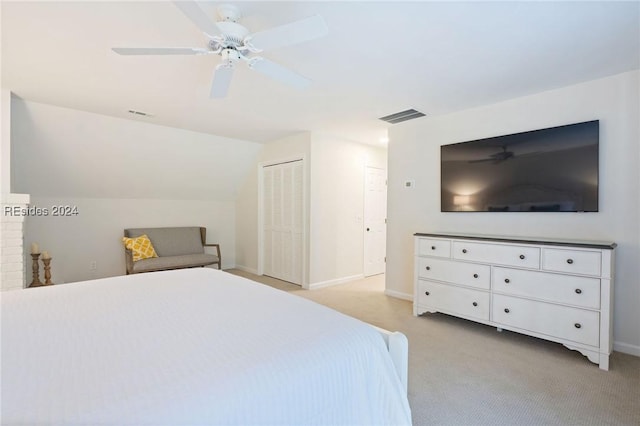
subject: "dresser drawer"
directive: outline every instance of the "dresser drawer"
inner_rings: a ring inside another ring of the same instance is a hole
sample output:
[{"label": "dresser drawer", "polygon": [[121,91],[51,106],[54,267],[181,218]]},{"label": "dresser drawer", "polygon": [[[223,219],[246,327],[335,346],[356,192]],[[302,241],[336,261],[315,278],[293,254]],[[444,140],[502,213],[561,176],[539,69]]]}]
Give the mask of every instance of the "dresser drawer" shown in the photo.
[{"label": "dresser drawer", "polygon": [[490,294],[486,292],[449,285],[437,283],[429,281],[419,280],[418,303],[420,306],[433,308],[436,310],[448,313],[471,317],[488,321],[489,319],[489,312]]},{"label": "dresser drawer", "polygon": [[599,312],[592,311],[540,302],[502,295],[493,294],[492,320],[496,323],[514,327],[558,338],[593,346],[599,346]]},{"label": "dresser drawer", "polygon": [[490,266],[443,259],[431,258],[419,258],[419,277],[424,278],[486,289],[490,289]]},{"label": "dresser drawer", "polygon": [[600,276],[601,272],[601,252],[593,251],[583,251],[563,249],[551,249],[543,248],[542,253],[542,269],[551,271],[555,271],[587,275]]},{"label": "dresser drawer", "polygon": [[533,271],[494,267],[492,277],[492,287],[493,291],[507,294],[544,300],[583,307],[596,309],[600,309],[600,279],[548,273]]},{"label": "dresser drawer", "polygon": [[448,240],[421,238],[419,240],[419,256],[429,256],[449,258],[451,253],[451,242]]},{"label": "dresser drawer", "polygon": [[513,266],[529,268],[540,268],[540,249],[536,247],[498,244],[482,243],[478,243],[463,241],[453,241],[453,258],[464,260],[490,263],[509,266]]}]

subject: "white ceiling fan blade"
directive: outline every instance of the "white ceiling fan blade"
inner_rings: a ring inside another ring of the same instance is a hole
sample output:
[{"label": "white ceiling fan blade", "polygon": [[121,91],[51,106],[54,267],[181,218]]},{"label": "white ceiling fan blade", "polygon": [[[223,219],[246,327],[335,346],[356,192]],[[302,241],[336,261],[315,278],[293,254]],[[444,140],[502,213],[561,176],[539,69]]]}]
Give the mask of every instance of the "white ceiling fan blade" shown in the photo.
[{"label": "white ceiling fan blade", "polygon": [[255,33],[251,37],[250,43],[255,47],[262,50],[273,49],[289,45],[300,43],[322,37],[328,34],[328,28],[323,18],[319,15],[315,15],[308,18],[303,19]]},{"label": "white ceiling fan blade", "polygon": [[283,83],[299,89],[307,88],[311,82],[310,80],[282,66],[264,58],[256,57],[248,64],[250,68],[266,76]]},{"label": "white ceiling fan blade", "polygon": [[163,48],[112,48],[113,51],[121,55],[193,55],[210,53],[209,49],[201,48],[193,48],[165,47]]},{"label": "white ceiling fan blade", "polygon": [[210,36],[220,35],[220,31],[213,21],[208,17],[198,4],[194,1],[174,1],[173,3],[181,10],[183,14],[195,24],[203,32]]},{"label": "white ceiling fan blade", "polygon": [[223,65],[219,65],[216,69],[213,80],[210,93],[210,98],[224,98],[227,94],[230,85],[234,70],[235,68]]}]

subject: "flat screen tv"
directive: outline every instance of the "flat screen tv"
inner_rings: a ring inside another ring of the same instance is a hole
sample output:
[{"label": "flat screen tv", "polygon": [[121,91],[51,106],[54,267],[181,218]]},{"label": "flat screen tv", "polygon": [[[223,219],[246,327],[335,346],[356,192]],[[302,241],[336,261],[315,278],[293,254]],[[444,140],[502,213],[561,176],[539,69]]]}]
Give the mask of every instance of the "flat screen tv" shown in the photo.
[{"label": "flat screen tv", "polygon": [[598,212],[599,120],[586,122],[446,145],[441,146],[441,212]]}]

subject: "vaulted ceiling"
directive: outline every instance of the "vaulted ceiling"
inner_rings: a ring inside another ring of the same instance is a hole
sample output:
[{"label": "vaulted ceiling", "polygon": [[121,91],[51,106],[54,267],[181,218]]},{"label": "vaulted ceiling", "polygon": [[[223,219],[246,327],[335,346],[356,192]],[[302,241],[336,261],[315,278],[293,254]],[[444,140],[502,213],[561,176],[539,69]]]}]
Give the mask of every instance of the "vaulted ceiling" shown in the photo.
[{"label": "vaulted ceiling", "polygon": [[[329,29],[327,37],[267,52],[262,55],[313,80],[311,87],[302,91],[281,84],[243,67],[237,69],[226,99],[209,99],[209,89],[214,69],[221,59],[217,56],[118,56],[111,47],[202,46],[207,42],[201,32],[172,2],[2,2],[2,85],[24,99],[114,116],[258,142],[265,142],[304,130],[334,134],[365,143],[375,143],[387,133],[388,125],[377,118],[412,107],[433,116],[565,86],[639,68],[640,64],[640,3],[636,2],[310,2],[235,2],[244,16],[240,22],[254,32],[316,14],[323,16]],[[214,19],[218,2],[201,2],[202,9]],[[128,110],[146,111],[154,117],[133,116]]]}]

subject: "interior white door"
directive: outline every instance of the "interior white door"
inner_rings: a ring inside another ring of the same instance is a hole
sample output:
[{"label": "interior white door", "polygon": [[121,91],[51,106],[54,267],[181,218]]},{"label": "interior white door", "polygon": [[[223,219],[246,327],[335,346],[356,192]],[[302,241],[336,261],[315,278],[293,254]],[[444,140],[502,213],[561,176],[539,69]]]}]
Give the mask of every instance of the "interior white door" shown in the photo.
[{"label": "interior white door", "polygon": [[302,285],[303,237],[303,164],[300,160],[279,164],[271,165],[263,167],[263,274],[299,285]]},{"label": "interior white door", "polygon": [[368,276],[385,273],[386,242],[386,202],[387,198],[386,175],[386,170],[367,166],[365,170],[364,223],[364,275]]}]

